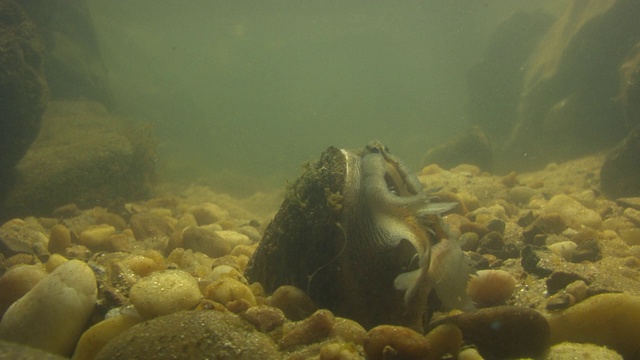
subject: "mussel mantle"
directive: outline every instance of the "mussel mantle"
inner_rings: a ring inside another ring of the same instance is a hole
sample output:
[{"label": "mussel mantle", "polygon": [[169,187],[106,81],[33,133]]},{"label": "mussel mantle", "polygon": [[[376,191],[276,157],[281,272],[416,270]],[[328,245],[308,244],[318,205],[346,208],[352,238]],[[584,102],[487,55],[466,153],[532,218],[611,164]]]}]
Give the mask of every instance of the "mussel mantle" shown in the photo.
[{"label": "mussel mantle", "polygon": [[427,274],[438,244],[448,240],[438,214],[451,208],[452,204],[433,203],[417,179],[401,161],[379,142],[371,142],[363,150],[355,152],[329,147],[317,162],[308,165],[303,174],[288,189],[285,199],[274,219],[269,225],[245,272],[250,282],[259,281],[269,294],[282,285],[293,285],[306,291],[319,306],[331,310],[338,315],[356,320],[366,328],[381,324],[399,324],[420,330],[430,288]]}]

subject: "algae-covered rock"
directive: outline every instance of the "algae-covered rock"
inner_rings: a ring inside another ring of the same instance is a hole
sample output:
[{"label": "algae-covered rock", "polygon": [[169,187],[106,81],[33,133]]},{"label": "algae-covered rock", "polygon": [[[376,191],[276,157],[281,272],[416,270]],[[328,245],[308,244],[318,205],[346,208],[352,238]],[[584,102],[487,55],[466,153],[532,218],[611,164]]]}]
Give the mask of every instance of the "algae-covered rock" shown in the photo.
[{"label": "algae-covered rock", "polygon": [[151,357],[157,360],[169,359],[173,360],[226,359],[280,359],[279,354],[274,343],[267,335],[257,332],[253,327],[236,316],[230,313],[211,310],[212,311],[184,311],[164,316],[133,326],[111,341],[96,355],[95,360],[131,359],[142,359]]}]

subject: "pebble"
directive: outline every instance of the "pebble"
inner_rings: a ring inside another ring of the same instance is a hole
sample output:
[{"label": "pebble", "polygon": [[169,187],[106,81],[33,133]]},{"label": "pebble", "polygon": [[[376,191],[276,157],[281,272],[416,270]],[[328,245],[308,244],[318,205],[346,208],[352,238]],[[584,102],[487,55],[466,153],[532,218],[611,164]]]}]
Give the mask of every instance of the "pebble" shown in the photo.
[{"label": "pebble", "polygon": [[622,207],[627,207],[632,208],[638,210],[640,210],[640,197],[623,197],[625,198],[620,198],[616,199],[615,203]]},{"label": "pebble", "polygon": [[53,254],[53,253],[64,254],[65,249],[71,246],[71,236],[70,231],[65,225],[61,224],[55,224],[51,229],[49,237],[48,251]]},{"label": "pebble", "polygon": [[595,262],[602,259],[602,251],[596,239],[589,239],[579,243],[575,250],[573,252],[571,256],[570,261],[574,263],[579,263],[585,261]]},{"label": "pebble", "polygon": [[0,228],[0,252],[6,257],[22,253],[33,254],[42,260],[48,258],[49,254],[47,249],[49,240],[48,237],[39,231],[32,229],[22,220],[18,219],[14,219],[3,224]]},{"label": "pebble", "polygon": [[271,306],[259,305],[250,308],[240,314],[241,317],[251,324],[258,330],[265,333],[269,332],[283,325],[286,319],[283,312],[279,309]]},{"label": "pebble", "polygon": [[571,259],[574,252],[578,246],[575,242],[571,241],[562,241],[549,245],[548,247],[553,253],[562,258],[568,261]]},{"label": "pebble", "polygon": [[239,245],[249,245],[253,243],[250,238],[246,235],[235,231],[229,230],[219,230],[215,232],[233,249],[235,247]]},{"label": "pebble", "polygon": [[99,249],[104,249],[110,246],[109,237],[114,234],[116,230],[112,225],[102,224],[98,225],[91,226],[87,228],[80,232],[79,239],[79,243],[89,248],[94,250]]},{"label": "pebble", "polygon": [[535,238],[539,235],[561,234],[567,227],[565,221],[561,215],[557,213],[546,213],[537,217],[535,221],[524,228],[523,232],[524,242],[527,244],[532,244],[540,246],[544,244],[536,244]]},{"label": "pebble", "polygon": [[305,291],[293,286],[285,285],[277,288],[269,298],[269,304],[282,310],[288,319],[294,321],[304,319],[317,310],[317,307]]},{"label": "pebble", "polygon": [[182,311],[160,317],[135,325],[108,342],[96,356],[94,360],[129,359],[146,359],[151,357],[156,360],[193,359],[230,359],[259,360],[280,359],[281,357],[273,341],[266,335],[255,330],[253,326],[244,321],[236,315],[227,312],[211,310],[201,311]]},{"label": "pebble", "polygon": [[282,336],[278,342],[278,346],[282,351],[296,346],[311,344],[329,336],[331,333],[335,324],[335,316],[328,310],[322,309],[315,312],[305,319],[296,322],[284,324],[282,332]]},{"label": "pebble", "polygon": [[425,337],[421,334],[411,329],[402,326],[384,325],[380,325],[371,329],[368,333],[364,341],[364,350],[368,359],[375,360],[381,360],[394,358],[411,360],[414,359],[425,359],[429,353],[429,346]]},{"label": "pebble", "polygon": [[166,270],[153,273],[147,277],[141,279],[132,286],[130,292],[130,299],[132,303],[141,316],[146,319],[152,318],[172,313],[181,310],[186,310],[195,308],[201,298],[201,294],[197,282],[192,275],[184,271],[178,270]]},{"label": "pebble", "polygon": [[640,307],[640,297],[624,294],[608,293],[590,297],[561,312],[551,314],[547,318],[551,331],[551,343],[555,344],[567,341],[579,343],[590,343],[608,347],[615,350],[625,358],[635,358],[640,352]]},{"label": "pebble", "polygon": [[466,292],[470,296],[472,301],[479,307],[487,307],[502,304],[508,300],[513,294],[516,288],[517,280],[509,273],[503,270],[481,270],[472,275],[467,284]]},{"label": "pebble", "polygon": [[588,285],[589,281],[585,278],[580,275],[575,273],[559,271],[554,271],[546,280],[547,294],[552,295],[565,288],[569,285],[577,281],[580,281]]},{"label": "pebble", "polygon": [[524,270],[527,272],[543,278],[549,276],[553,272],[552,270],[538,265],[540,261],[540,257],[536,254],[536,250],[531,245],[527,245],[522,249],[521,256],[521,264]]},{"label": "pebble", "polygon": [[174,230],[173,226],[166,221],[161,216],[149,213],[139,213],[131,216],[129,225],[134,235],[136,240],[141,241],[150,238],[160,236],[168,236]]},{"label": "pebble", "polygon": [[556,360],[579,359],[617,360],[623,360],[622,356],[613,350],[592,344],[582,344],[565,342],[551,346],[550,348],[542,359],[543,360]]},{"label": "pebble", "polygon": [[546,213],[550,213],[555,212],[560,214],[564,219],[569,227],[577,230],[584,226],[598,229],[602,223],[602,219],[596,211],[586,208],[579,202],[568,195],[560,194],[552,197],[546,205],[545,210]]},{"label": "pebble", "polygon": [[217,231],[205,226],[200,226],[198,227],[189,227],[183,231],[183,247],[187,249],[200,252],[212,258],[220,257],[229,254],[232,249],[232,247],[223,237],[219,235]]},{"label": "pebble", "polygon": [[84,262],[77,260],[70,260],[59,267],[36,285],[25,295],[13,304],[6,312],[0,322],[0,339],[19,343],[57,354],[67,356],[71,354],[95,305],[97,294],[96,280],[92,270]]},{"label": "pebble", "polygon": [[142,319],[136,316],[122,315],[108,318],[92,326],[81,335],[72,358],[74,360],[92,360],[102,348],[112,339],[131,327],[139,323]]},{"label": "pebble", "polygon": [[11,305],[17,300],[23,296],[39,282],[47,276],[47,271],[46,273],[41,264],[35,265],[20,265],[10,268],[0,279],[0,318]]},{"label": "pebble", "polygon": [[527,204],[532,197],[536,195],[538,191],[527,186],[517,186],[512,188],[508,191],[508,195],[511,200],[512,201],[518,204]]},{"label": "pebble", "polygon": [[620,236],[629,246],[640,245],[640,228],[633,227],[635,228],[622,229],[618,231],[618,232]]},{"label": "pebble", "polygon": [[224,218],[228,217],[228,212],[217,205],[212,203],[204,203],[197,206],[191,208],[190,212],[196,220],[198,225],[202,226],[212,224],[218,222]]},{"label": "pebble", "polygon": [[0,359],[25,360],[68,360],[68,358],[60,356],[31,347],[19,344],[0,340]]},{"label": "pebble", "polygon": [[462,332],[465,343],[476,346],[480,354],[488,358],[509,358],[538,357],[548,348],[550,332],[548,323],[543,316],[535,310],[523,307],[507,306],[499,306],[465,313],[442,319],[428,325],[431,329],[443,324],[455,324]]},{"label": "pebble", "polygon": [[239,301],[246,302],[249,307],[256,305],[256,299],[248,286],[233,278],[227,277],[223,277],[213,282],[207,286],[204,292],[206,298],[222,304],[228,307],[230,302]]}]

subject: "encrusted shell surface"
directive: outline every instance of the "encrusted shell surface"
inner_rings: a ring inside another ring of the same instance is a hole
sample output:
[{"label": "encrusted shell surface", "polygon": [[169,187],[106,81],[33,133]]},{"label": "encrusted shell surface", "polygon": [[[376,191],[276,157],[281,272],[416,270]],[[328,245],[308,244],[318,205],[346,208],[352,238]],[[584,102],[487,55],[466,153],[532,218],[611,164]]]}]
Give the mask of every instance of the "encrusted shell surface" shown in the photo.
[{"label": "encrusted shell surface", "polygon": [[350,151],[330,147],[323,153],[318,161],[307,166],[300,178],[291,185],[277,214],[267,229],[245,272],[248,280],[260,282],[268,293],[283,285],[293,285],[307,292],[319,307],[330,309],[340,316],[351,318],[368,328],[381,324],[398,324],[420,329],[430,288],[427,282],[427,273],[431,260],[433,245],[447,236],[437,215],[452,205],[432,203],[422,186],[403,163],[378,142],[372,142],[360,151]]}]

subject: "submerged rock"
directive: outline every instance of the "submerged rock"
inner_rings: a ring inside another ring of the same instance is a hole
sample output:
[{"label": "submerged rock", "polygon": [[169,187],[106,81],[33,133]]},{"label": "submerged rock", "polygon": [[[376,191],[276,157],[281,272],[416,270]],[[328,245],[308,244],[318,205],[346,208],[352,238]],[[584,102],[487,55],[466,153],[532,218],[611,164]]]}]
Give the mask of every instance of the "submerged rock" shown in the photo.
[{"label": "submerged rock", "polygon": [[142,359],[152,357],[157,360],[179,360],[230,359],[259,359],[264,360],[281,358],[273,341],[266,335],[258,332],[250,325],[231,313],[211,310],[212,311],[183,311],[153,319],[131,327],[105,345],[94,360],[133,359]]},{"label": "submerged rock", "polygon": [[92,271],[86,264],[78,260],[70,260],[61,265],[44,279],[36,285],[25,295],[8,308],[0,323],[0,339],[19,343],[61,355],[70,355],[73,350],[94,307],[97,295],[96,280]]}]

